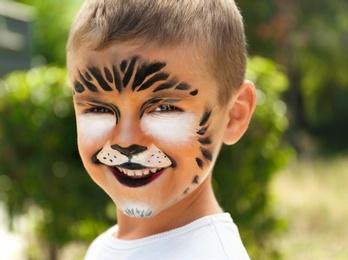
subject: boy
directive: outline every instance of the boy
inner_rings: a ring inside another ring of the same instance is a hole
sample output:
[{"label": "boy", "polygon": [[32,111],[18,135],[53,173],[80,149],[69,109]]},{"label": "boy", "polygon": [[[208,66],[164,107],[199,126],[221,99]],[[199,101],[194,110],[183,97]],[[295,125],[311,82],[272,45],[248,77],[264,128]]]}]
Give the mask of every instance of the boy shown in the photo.
[{"label": "boy", "polygon": [[255,90],[252,82],[244,81],[246,61],[245,39],[242,19],[233,0],[86,0],[72,27],[67,47],[67,61],[70,79],[73,87],[77,126],[79,151],[84,165],[90,176],[111,198],[117,206],[117,224],[96,239],[87,252],[86,259],[249,259],[239,236],[238,231],[229,214],[223,212],[215,198],[211,184],[212,170],[222,144],[233,144],[239,140],[247,128],[255,106]]}]

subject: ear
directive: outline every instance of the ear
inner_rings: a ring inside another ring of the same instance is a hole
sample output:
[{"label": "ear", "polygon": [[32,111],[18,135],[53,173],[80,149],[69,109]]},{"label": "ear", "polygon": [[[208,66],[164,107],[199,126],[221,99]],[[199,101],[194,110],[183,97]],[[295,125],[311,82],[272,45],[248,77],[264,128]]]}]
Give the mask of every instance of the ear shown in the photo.
[{"label": "ear", "polygon": [[242,85],[234,92],[232,97],[228,104],[228,123],[223,138],[223,142],[228,145],[235,144],[243,135],[247,129],[249,125],[250,120],[254,111],[256,103],[256,92],[254,84],[250,81],[244,81]]}]

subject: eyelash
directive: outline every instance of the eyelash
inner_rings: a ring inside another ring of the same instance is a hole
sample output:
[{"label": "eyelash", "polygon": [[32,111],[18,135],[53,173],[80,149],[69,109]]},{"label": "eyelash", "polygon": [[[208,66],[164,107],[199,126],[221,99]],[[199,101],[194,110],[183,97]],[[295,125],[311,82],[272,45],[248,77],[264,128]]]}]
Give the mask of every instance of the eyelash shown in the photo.
[{"label": "eyelash", "polygon": [[89,113],[102,114],[113,114],[113,113],[110,109],[103,107],[99,107],[99,106],[97,107],[93,107],[86,110],[85,113]]},{"label": "eyelash", "polygon": [[[156,113],[160,113],[177,112],[183,112],[183,110],[175,106],[170,105],[166,104],[161,104],[163,105],[159,105],[152,110],[152,112]],[[95,107],[90,108],[86,110],[85,109],[85,113],[99,114],[114,114],[113,111],[105,107],[97,106]]]},{"label": "eyelash", "polygon": [[158,106],[152,111],[155,112],[183,112],[183,110],[177,107],[171,105],[165,104],[163,104]]}]

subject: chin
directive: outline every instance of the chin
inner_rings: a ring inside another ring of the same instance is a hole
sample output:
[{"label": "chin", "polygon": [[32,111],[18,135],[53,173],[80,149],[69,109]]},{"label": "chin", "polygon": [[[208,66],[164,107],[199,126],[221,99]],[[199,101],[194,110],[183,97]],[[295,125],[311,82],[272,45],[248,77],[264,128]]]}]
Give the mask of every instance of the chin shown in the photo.
[{"label": "chin", "polygon": [[139,203],[127,203],[126,205],[121,208],[122,212],[126,215],[133,218],[148,218],[152,217],[157,214],[153,208],[143,204]]}]

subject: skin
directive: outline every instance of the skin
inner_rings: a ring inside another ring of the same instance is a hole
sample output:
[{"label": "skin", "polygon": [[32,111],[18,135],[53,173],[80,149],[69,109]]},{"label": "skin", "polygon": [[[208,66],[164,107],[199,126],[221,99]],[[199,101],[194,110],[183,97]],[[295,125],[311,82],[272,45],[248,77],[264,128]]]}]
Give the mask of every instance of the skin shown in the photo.
[{"label": "skin", "polygon": [[[113,45],[104,50],[96,52],[84,50],[69,56],[68,62],[70,78],[73,86],[77,125],[79,150],[84,166],[91,177],[111,198],[117,206],[119,230],[115,237],[122,239],[136,239],[177,228],[204,216],[222,212],[215,198],[211,184],[212,169],[223,142],[233,144],[241,137],[246,129],[255,106],[255,89],[251,82],[244,82],[231,98],[230,102],[223,107],[218,104],[216,83],[201,72],[192,55],[193,51],[186,46],[157,49],[145,49],[135,45],[125,46]],[[149,74],[141,81],[136,73],[142,67],[151,68],[155,73]],[[124,166],[126,162],[139,164],[143,168],[137,172]],[[150,156],[155,153],[162,154],[161,161],[150,161]],[[159,80],[151,84],[145,84],[154,74]],[[140,182],[145,176],[155,176],[147,183]]]}]

